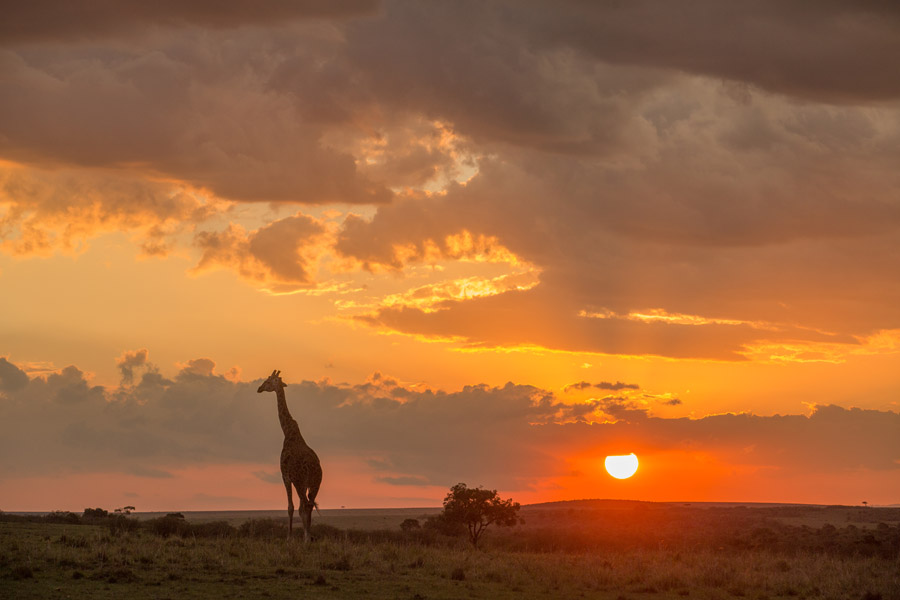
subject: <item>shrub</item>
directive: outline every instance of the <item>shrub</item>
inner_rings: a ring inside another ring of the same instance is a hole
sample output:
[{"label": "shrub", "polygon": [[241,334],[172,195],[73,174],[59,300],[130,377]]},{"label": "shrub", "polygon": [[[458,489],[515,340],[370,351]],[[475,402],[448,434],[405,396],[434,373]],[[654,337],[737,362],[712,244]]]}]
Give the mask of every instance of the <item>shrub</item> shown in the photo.
[{"label": "shrub", "polygon": [[421,528],[421,526],[418,520],[413,518],[406,518],[400,525],[400,529],[403,531],[410,531],[417,530]]},{"label": "shrub", "polygon": [[183,536],[190,532],[190,525],[184,519],[171,516],[166,516],[158,518],[152,519],[145,522],[143,526],[148,530],[157,535],[166,536],[176,535]]},{"label": "shrub", "polygon": [[457,537],[466,534],[466,526],[461,522],[447,518],[443,512],[439,514],[427,517],[423,528],[427,531],[434,531],[443,535]]},{"label": "shrub", "polygon": [[44,516],[43,520],[49,523],[72,524],[81,524],[81,517],[74,513],[67,511],[53,511]]},{"label": "shrub", "polygon": [[121,514],[117,514],[108,516],[107,525],[111,533],[116,534],[128,532],[133,532],[139,530],[141,526],[140,522],[136,519],[130,519]]},{"label": "shrub", "polygon": [[83,513],[83,518],[88,519],[105,519],[109,514],[107,510],[100,508],[86,508]]}]

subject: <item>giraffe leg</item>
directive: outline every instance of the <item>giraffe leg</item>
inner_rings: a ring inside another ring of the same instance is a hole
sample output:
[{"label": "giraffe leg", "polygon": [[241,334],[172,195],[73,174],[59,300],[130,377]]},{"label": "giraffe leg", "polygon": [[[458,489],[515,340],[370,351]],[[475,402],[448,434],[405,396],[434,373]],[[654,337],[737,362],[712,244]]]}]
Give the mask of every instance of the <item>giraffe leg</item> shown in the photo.
[{"label": "giraffe leg", "polygon": [[291,482],[286,478],[284,478],[284,484],[285,484],[288,502],[289,528],[288,538],[290,539],[292,532],[292,525],[294,510],[292,487]]},{"label": "giraffe leg", "polygon": [[306,497],[306,493],[300,493],[301,503],[301,515],[304,532],[304,542],[308,543],[310,538],[311,524],[311,516],[313,505]]}]

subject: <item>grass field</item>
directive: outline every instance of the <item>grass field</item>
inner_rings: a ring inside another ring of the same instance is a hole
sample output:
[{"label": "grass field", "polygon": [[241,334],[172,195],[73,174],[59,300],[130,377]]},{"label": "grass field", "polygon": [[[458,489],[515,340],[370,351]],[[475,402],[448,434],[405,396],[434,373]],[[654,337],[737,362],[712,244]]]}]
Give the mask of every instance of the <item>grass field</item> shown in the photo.
[{"label": "grass field", "polygon": [[[579,598],[626,599],[699,598],[812,598],[874,600],[900,600],[900,509],[789,507],[697,507],[643,504],[564,504],[523,508],[526,525],[508,530],[489,530],[483,550],[470,550],[465,540],[428,533],[371,528],[342,530],[319,522],[315,541],[305,546],[298,540],[285,540],[283,522],[264,518],[238,529],[226,524],[177,535],[160,535],[147,527],[113,528],[104,524],[47,523],[8,518],[0,522],[0,598],[378,598]],[[368,514],[378,522],[386,515]],[[795,524],[804,519],[820,525]]]}]

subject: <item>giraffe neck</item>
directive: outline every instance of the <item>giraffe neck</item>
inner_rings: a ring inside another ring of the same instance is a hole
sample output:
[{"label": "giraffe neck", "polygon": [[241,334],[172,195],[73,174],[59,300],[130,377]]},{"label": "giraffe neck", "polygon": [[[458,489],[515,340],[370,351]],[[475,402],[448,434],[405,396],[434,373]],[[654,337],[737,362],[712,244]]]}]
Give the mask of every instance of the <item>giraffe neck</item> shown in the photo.
[{"label": "giraffe neck", "polygon": [[293,418],[290,413],[287,406],[283,387],[276,387],[277,404],[279,421],[282,429],[286,437],[290,434],[299,434],[299,426]]}]

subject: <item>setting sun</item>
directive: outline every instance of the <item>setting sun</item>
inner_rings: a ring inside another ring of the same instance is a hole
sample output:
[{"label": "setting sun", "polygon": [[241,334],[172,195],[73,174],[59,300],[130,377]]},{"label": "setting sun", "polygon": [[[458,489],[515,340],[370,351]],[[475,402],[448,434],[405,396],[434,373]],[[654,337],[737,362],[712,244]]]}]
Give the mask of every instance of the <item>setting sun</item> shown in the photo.
[{"label": "setting sun", "polygon": [[626,455],[619,455],[607,456],[605,460],[605,467],[607,472],[613,477],[619,479],[627,479],[634,475],[638,467],[638,457],[633,453]]}]

